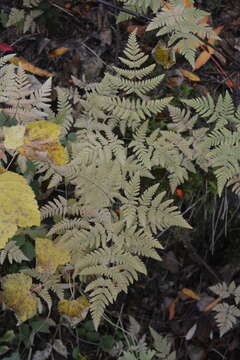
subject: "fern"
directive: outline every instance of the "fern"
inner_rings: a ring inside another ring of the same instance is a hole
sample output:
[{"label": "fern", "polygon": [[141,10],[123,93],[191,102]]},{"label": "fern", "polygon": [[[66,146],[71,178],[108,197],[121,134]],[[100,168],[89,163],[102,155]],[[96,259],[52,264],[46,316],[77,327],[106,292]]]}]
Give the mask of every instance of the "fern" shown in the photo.
[{"label": "fern", "polygon": [[233,327],[237,322],[237,318],[240,317],[240,311],[236,306],[227,304],[228,303],[221,303],[223,304],[218,304],[214,309],[217,313],[215,316],[216,321],[220,331],[220,336],[222,336],[231,329],[233,328]]},{"label": "fern", "polygon": [[168,46],[174,45],[174,48],[188,60],[190,64],[194,67],[196,48],[199,44],[199,38],[217,38],[211,27],[207,24],[202,24],[199,20],[208,14],[207,12],[197,9],[194,7],[185,7],[184,3],[180,0],[170,0],[169,2],[170,6],[164,6],[158,14],[153,19],[149,24],[146,31],[158,30],[157,36],[162,36],[168,34],[170,35]]},{"label": "fern", "polygon": [[37,120],[40,118],[46,118],[48,115],[47,110],[49,109],[50,105],[49,105],[51,89],[51,77],[43,84],[39,90],[32,91],[28,78],[24,70],[20,67],[14,72],[15,66],[11,66],[6,69],[1,80],[1,86],[5,85],[4,91],[0,93],[0,101],[6,104],[6,107],[2,108],[2,112],[8,116],[12,117],[16,117],[17,121],[21,123]]},{"label": "fern", "polygon": [[[163,1],[161,0],[122,0],[123,5],[126,9],[134,11],[138,13],[143,14],[147,13],[148,9],[152,10],[153,13],[156,13],[160,7],[163,3]],[[125,21],[133,17],[133,15],[128,14],[121,12],[117,18],[117,22],[120,22]]]},{"label": "fern", "polygon": [[[240,316],[240,310],[234,305],[230,305],[224,301],[223,303],[216,305],[213,310],[217,312],[216,313],[215,318],[220,332],[220,336],[222,336],[232,328],[237,322],[237,320]],[[239,305],[240,301],[240,286],[236,286],[235,282],[233,281],[228,285],[224,282],[210,287],[209,289],[214,293],[220,297],[218,298],[225,299],[233,297],[236,305]]]},{"label": "fern", "polygon": [[37,7],[40,4],[41,0],[24,0],[23,5],[26,8],[32,9],[30,11],[24,10],[26,9],[11,8],[11,9],[6,27],[9,27],[15,25],[22,29],[22,32],[25,33],[30,30],[32,33],[36,30],[36,26],[35,19],[44,13],[43,12],[43,11],[39,9],[34,9],[32,10],[33,7]]},{"label": "fern", "polygon": [[174,350],[172,353],[171,348],[171,343],[167,337],[164,337],[157,333],[154,329],[150,327],[151,336],[153,337],[154,343],[153,345],[155,350],[157,351],[157,354],[156,355],[158,359],[167,360],[176,360],[176,353]]},{"label": "fern", "polygon": [[15,241],[9,241],[5,247],[5,248],[1,250],[0,255],[0,263],[3,264],[6,258],[7,258],[11,265],[13,262],[21,263],[23,261],[29,261],[29,259],[28,259],[17,245]]},{"label": "fern", "polygon": [[23,0],[23,6],[29,8],[38,6],[41,2],[43,0]]}]

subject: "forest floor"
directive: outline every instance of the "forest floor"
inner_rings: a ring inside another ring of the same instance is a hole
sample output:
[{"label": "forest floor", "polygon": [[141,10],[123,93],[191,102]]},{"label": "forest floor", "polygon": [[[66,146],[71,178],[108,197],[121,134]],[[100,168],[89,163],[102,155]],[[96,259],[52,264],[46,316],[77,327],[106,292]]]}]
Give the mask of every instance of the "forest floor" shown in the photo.
[{"label": "forest floor", "polygon": [[[129,293],[120,297],[117,303],[108,309],[108,316],[121,327],[126,327],[130,314],[141,326],[141,334],[148,333],[149,325],[163,335],[170,335],[177,353],[177,360],[240,360],[240,327],[238,323],[222,337],[220,338],[213,311],[206,311],[206,306],[217,298],[208,288],[224,281],[228,284],[234,281],[238,286],[240,282],[240,272],[239,199],[227,191],[220,198],[207,190],[204,183],[196,190],[194,181],[188,188],[182,187],[181,196],[175,195],[176,203],[191,223],[193,230],[173,229],[163,234],[160,239],[165,248],[161,252],[162,262],[148,261],[147,265],[149,273],[148,278],[144,277],[130,288]],[[0,41],[13,46],[15,54],[24,58],[34,65],[54,74],[54,86],[72,87],[71,76],[89,82],[100,80],[108,66],[117,63],[129,34],[129,26],[136,25],[140,28],[146,26],[146,20],[139,18],[116,25],[117,10],[92,1],[77,1],[51,0],[33,33],[22,34],[14,27],[6,28],[0,25]],[[180,96],[188,91],[198,95],[210,92],[214,97],[228,90],[234,98],[237,106],[240,100],[240,2],[236,0],[197,0],[196,6],[211,13],[210,23],[215,29],[222,24],[221,39],[215,45],[219,51],[215,53],[210,60],[195,73],[201,78],[197,84],[189,79],[184,79],[180,86],[167,86],[164,92],[174,96]],[[86,359],[110,359],[111,340],[121,339],[118,329],[107,325],[100,327],[98,336],[88,329],[89,321],[78,332],[78,337],[74,330],[63,327],[62,332],[63,343],[68,347],[74,344],[78,345]],[[16,329],[11,311],[1,315],[0,333],[12,327]],[[155,45],[149,35],[143,33],[139,38],[142,48],[150,54]],[[173,72],[179,67],[191,70],[185,61],[180,58],[170,70],[165,72],[170,84]],[[19,0],[0,0],[2,14],[19,5]],[[38,350],[39,343],[44,344],[54,333],[39,334],[35,345]],[[56,56],[53,51],[60,48],[68,49],[62,56]],[[65,359],[56,353],[54,359]]]}]

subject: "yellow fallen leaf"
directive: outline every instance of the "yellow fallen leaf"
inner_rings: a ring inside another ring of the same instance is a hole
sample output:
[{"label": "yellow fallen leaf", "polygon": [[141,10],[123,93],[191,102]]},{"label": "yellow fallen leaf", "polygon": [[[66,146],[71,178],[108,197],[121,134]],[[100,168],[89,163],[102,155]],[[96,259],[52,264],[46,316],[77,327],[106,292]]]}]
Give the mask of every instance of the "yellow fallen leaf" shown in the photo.
[{"label": "yellow fallen leaf", "polygon": [[199,76],[193,73],[192,72],[181,68],[182,69],[179,69],[185,78],[186,78],[192,81],[196,82],[200,81],[200,80]]},{"label": "yellow fallen leaf", "polygon": [[58,310],[60,314],[65,316],[65,317],[69,318],[69,320],[76,318],[80,321],[85,319],[86,316],[90,307],[90,304],[88,300],[85,296],[81,296],[74,300],[66,300],[64,299],[59,301],[58,306]]},{"label": "yellow fallen leaf", "polygon": [[59,265],[63,265],[70,261],[70,254],[68,250],[67,250],[55,243],[51,240],[44,238],[36,238],[35,242],[36,262],[36,270],[40,272],[45,272],[54,273]]},{"label": "yellow fallen leaf", "polygon": [[68,161],[68,155],[66,150],[60,143],[58,139],[60,135],[60,126],[51,122],[42,120],[30,123],[26,125],[26,130],[24,138],[24,144],[16,149],[20,154],[30,159],[47,162],[49,161],[58,166],[65,165]]},{"label": "yellow fallen leaf", "polygon": [[175,52],[171,47],[167,47],[167,46],[163,41],[159,40],[157,44],[153,49],[152,51],[152,55],[155,60],[158,64],[161,64],[164,69],[168,69],[175,64]]},{"label": "yellow fallen leaf", "polygon": [[9,58],[9,62],[18,66],[20,66],[25,70],[33,74],[41,76],[52,77],[54,76],[54,74],[40,68],[33,65],[29,62],[23,58],[19,57],[14,57],[10,59]]},{"label": "yellow fallen leaf", "polygon": [[37,312],[37,298],[31,293],[30,289],[32,285],[32,279],[28,276],[22,273],[15,274],[11,274],[4,277],[2,281],[3,292],[1,294],[1,298],[4,303],[7,307],[13,309],[20,323],[25,321],[34,316]]},{"label": "yellow fallen leaf", "polygon": [[21,125],[17,125],[15,126],[7,127],[3,127],[4,143],[5,148],[15,150],[22,145],[23,145],[24,140],[25,126]]},{"label": "yellow fallen leaf", "polygon": [[200,299],[198,295],[192,290],[187,288],[183,288],[182,290],[181,288],[181,292],[185,295],[195,300],[199,300]]},{"label": "yellow fallen leaf", "polygon": [[35,199],[35,196],[30,186],[28,186],[26,179],[20,175],[9,171],[6,171],[0,174],[0,247],[3,249],[9,238],[14,236],[19,226],[20,227],[40,226],[40,214],[37,203]]},{"label": "yellow fallen leaf", "polygon": [[55,57],[60,56],[69,51],[71,49],[64,47],[60,47],[58,48],[53,50],[49,53],[48,58],[51,59]]}]

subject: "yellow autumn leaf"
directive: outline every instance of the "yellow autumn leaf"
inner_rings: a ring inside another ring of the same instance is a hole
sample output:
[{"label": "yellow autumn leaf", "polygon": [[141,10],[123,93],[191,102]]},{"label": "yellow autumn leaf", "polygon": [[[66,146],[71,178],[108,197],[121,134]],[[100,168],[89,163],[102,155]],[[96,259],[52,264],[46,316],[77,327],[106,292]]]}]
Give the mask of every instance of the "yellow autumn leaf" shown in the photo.
[{"label": "yellow autumn leaf", "polygon": [[179,69],[185,78],[186,78],[192,81],[196,82],[200,81],[200,80],[199,76],[193,73],[192,72],[181,68],[182,69]]},{"label": "yellow autumn leaf", "polygon": [[185,295],[195,300],[199,300],[200,299],[198,295],[192,290],[188,288],[185,288],[181,289],[181,292]]},{"label": "yellow autumn leaf", "polygon": [[80,320],[84,320],[90,307],[90,304],[88,300],[85,296],[81,296],[74,300],[67,300],[63,299],[59,301],[58,305],[58,309],[59,313],[66,316],[70,318],[77,318]]},{"label": "yellow autumn leaf", "polygon": [[44,238],[36,238],[35,242],[36,262],[36,270],[40,272],[45,272],[54,273],[59,265],[63,265],[69,262],[70,260],[70,252],[61,246],[53,242],[52,240]]},{"label": "yellow autumn leaf", "polygon": [[28,186],[27,181],[21,175],[8,171],[7,171],[0,174],[0,247],[3,249],[9,238],[10,238],[14,235],[19,227],[40,226],[40,214],[34,194],[30,186]]},{"label": "yellow autumn leaf", "polygon": [[64,47],[60,47],[58,48],[53,50],[49,53],[48,58],[51,59],[55,57],[60,56],[69,51],[71,49]]},{"label": "yellow autumn leaf", "polygon": [[3,278],[2,283],[3,290],[1,294],[1,298],[4,303],[7,307],[12,309],[15,313],[20,322],[23,322],[32,317],[37,313],[37,300],[35,296],[31,293],[30,289],[32,285],[32,279],[28,276],[22,273],[18,273],[16,274],[10,274]]},{"label": "yellow autumn leaf", "polygon": [[24,156],[30,159],[41,161],[49,161],[56,165],[61,166],[68,162],[68,155],[66,150],[60,143],[58,139],[60,135],[60,126],[54,123],[47,121],[38,121],[27,124],[24,139],[23,145],[18,148],[17,151]]},{"label": "yellow autumn leaf", "polygon": [[4,143],[5,148],[13,150],[15,150],[22,145],[23,145],[24,140],[25,126],[21,125],[17,125],[15,126],[7,127],[3,127]]},{"label": "yellow autumn leaf", "polygon": [[164,42],[160,40],[157,44],[153,49],[152,51],[152,55],[155,60],[158,64],[161,64],[164,69],[168,69],[173,65],[175,64],[175,53],[173,49],[168,47],[167,46]]},{"label": "yellow autumn leaf", "polygon": [[33,65],[29,62],[23,58],[19,57],[14,57],[10,59],[9,58],[9,62],[15,65],[20,66],[26,71],[39,76],[52,77],[54,76],[54,74],[40,68]]}]

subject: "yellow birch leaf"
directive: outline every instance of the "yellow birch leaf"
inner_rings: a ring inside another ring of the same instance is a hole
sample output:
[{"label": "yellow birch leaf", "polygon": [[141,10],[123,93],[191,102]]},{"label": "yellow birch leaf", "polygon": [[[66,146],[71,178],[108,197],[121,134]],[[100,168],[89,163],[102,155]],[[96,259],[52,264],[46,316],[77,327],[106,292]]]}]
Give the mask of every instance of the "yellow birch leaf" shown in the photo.
[{"label": "yellow birch leaf", "polygon": [[25,70],[31,73],[39,76],[52,77],[54,76],[54,74],[33,65],[29,62],[23,58],[19,57],[14,57],[8,60],[10,62],[15,65],[20,66]]},{"label": "yellow birch leaf", "polygon": [[28,276],[22,273],[18,273],[16,274],[11,274],[4,277],[2,282],[3,290],[1,294],[1,298],[4,303],[7,307],[12,309],[19,320],[19,322],[23,322],[32,317],[37,313],[37,300],[35,296],[31,293],[30,289],[32,285],[32,279]]},{"label": "yellow birch leaf", "polygon": [[0,176],[0,248],[4,248],[4,247],[8,240],[10,238],[14,235],[19,227],[40,226],[40,214],[34,194],[30,186],[28,186],[27,181],[21,175],[8,171],[1,173]]},{"label": "yellow birch leaf", "polygon": [[17,149],[20,154],[30,159],[41,161],[49,161],[58,166],[65,165],[68,161],[68,155],[66,150],[60,143],[58,139],[60,135],[60,126],[54,123],[47,121],[42,120],[30,123],[26,125],[26,130],[24,138],[24,144]]},{"label": "yellow birch leaf", "polygon": [[36,260],[36,270],[40,272],[45,272],[54,273],[59,265],[63,265],[69,262],[70,260],[70,252],[61,246],[53,242],[52,240],[44,238],[36,238],[35,242]]},{"label": "yellow birch leaf", "polygon": [[60,314],[66,316],[64,317],[70,318],[69,320],[76,318],[80,321],[85,319],[86,316],[90,307],[90,304],[88,300],[85,296],[81,296],[74,300],[67,300],[63,299],[59,301],[58,306],[58,310]]},{"label": "yellow birch leaf", "polygon": [[16,150],[16,149],[22,145],[23,145],[23,142],[25,130],[25,126],[21,125],[17,125],[15,126],[7,127],[3,127],[4,141],[4,146],[8,149]]},{"label": "yellow birch leaf", "polygon": [[200,80],[199,76],[193,73],[192,72],[181,68],[182,69],[179,69],[185,78],[186,78],[192,81],[196,82],[200,81]]},{"label": "yellow birch leaf", "polygon": [[58,48],[53,50],[49,53],[48,58],[51,59],[55,57],[60,56],[69,51],[71,49],[64,47],[60,47]]}]

